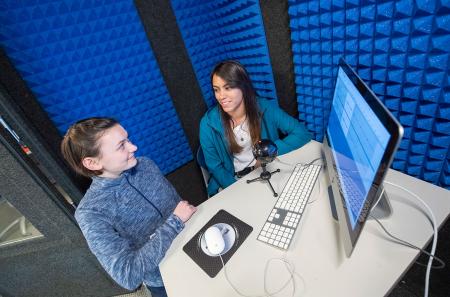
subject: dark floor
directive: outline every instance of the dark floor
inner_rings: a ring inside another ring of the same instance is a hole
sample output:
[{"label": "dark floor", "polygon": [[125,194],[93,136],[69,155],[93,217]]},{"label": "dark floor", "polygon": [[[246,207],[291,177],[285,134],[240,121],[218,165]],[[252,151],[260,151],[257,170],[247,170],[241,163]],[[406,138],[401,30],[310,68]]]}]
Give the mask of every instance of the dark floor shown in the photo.
[{"label": "dark floor", "polygon": [[[438,242],[436,252],[436,256],[442,259],[446,263],[446,267],[442,269],[432,269],[430,276],[429,297],[450,297],[450,220],[446,223],[439,232],[438,237]],[[423,297],[424,291],[426,268],[417,264],[414,264],[395,288],[394,288],[389,297]],[[424,263],[428,263],[428,256],[423,255],[418,258],[417,262]],[[430,246],[428,246],[426,250],[430,251]]]}]

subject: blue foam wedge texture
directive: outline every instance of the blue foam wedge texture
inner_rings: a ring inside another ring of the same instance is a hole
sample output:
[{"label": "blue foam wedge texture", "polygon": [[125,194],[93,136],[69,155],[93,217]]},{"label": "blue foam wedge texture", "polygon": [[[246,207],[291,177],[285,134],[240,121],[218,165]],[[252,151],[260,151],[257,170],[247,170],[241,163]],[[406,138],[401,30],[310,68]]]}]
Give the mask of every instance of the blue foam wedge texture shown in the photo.
[{"label": "blue foam wedge texture", "polygon": [[192,154],[157,64],[154,55],[132,1],[124,0],[107,2],[84,0],[48,1],[1,1],[0,8],[0,43],[10,59],[62,135],[70,125],[80,119],[92,116],[111,116],[117,118],[128,131],[130,138],[139,148],[138,155],[146,155],[153,159],[165,174],[192,160]]},{"label": "blue foam wedge texture", "polygon": [[403,125],[405,133],[392,167],[411,175],[447,188],[450,188],[450,150],[450,86],[449,82],[450,22],[450,2],[433,0],[403,1],[333,1],[329,0],[313,1],[300,1],[288,0],[292,45],[294,55],[295,79],[298,105],[301,119],[305,120],[310,131],[314,131],[316,140],[322,141],[328,118],[338,61],[341,56],[353,67]]},{"label": "blue foam wedge texture", "polygon": [[210,82],[210,74],[215,64],[221,61],[230,59],[239,61],[245,66],[260,97],[271,99],[277,99],[276,92],[261,13],[259,1],[236,0],[202,1],[196,0],[170,0],[186,47],[204,98],[208,107],[214,106],[215,101]]}]

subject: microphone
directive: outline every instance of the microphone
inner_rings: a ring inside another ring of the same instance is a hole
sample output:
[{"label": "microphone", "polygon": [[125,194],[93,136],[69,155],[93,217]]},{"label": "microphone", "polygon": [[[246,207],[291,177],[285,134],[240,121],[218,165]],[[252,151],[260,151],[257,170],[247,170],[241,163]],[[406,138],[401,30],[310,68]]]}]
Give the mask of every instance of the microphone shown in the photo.
[{"label": "microphone", "polygon": [[267,181],[273,193],[274,197],[277,197],[278,195],[275,191],[270,181],[271,175],[275,173],[280,172],[280,168],[272,172],[266,170],[266,164],[270,163],[276,158],[278,153],[278,149],[275,143],[268,139],[261,139],[256,143],[252,149],[252,152],[256,160],[258,160],[261,164],[262,171],[260,177],[249,180],[247,180],[247,183],[251,183],[255,181]]},{"label": "microphone", "polygon": [[276,157],[278,153],[278,149],[275,143],[272,141],[268,139],[260,139],[254,146],[252,150],[252,152],[256,160],[260,160],[261,164],[266,164],[272,162]]}]

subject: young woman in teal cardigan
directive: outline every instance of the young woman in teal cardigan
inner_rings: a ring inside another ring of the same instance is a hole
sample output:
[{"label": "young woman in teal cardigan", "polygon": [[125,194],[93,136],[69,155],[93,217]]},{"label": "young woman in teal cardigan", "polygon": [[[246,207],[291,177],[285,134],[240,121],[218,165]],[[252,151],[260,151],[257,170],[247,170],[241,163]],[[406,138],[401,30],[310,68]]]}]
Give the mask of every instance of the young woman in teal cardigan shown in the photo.
[{"label": "young woman in teal cardigan", "polygon": [[261,139],[271,139],[277,146],[279,155],[287,153],[302,146],[311,140],[311,136],[302,123],[289,115],[277,106],[276,102],[258,98],[247,72],[241,64],[235,61],[224,61],[215,66],[211,75],[211,84],[218,104],[207,111],[200,122],[200,142],[207,168],[210,174],[210,179],[208,183],[208,193],[211,197],[221,188],[225,188],[235,182],[238,178],[259,166],[252,153],[252,146]]}]

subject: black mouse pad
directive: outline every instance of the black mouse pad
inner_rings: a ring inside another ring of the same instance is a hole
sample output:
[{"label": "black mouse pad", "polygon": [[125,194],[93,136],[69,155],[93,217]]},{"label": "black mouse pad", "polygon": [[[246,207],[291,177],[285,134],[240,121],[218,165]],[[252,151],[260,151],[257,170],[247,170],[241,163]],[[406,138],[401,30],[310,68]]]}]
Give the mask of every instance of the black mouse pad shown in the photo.
[{"label": "black mouse pad", "polygon": [[198,265],[212,278],[216,276],[223,266],[219,256],[210,256],[203,251],[201,247],[201,240],[204,233],[210,226],[221,223],[230,225],[235,230],[235,242],[227,252],[222,255],[222,258],[225,265],[252,231],[253,228],[239,219],[222,209],[217,212],[193,237],[183,248],[184,252],[193,259],[196,264]]}]

